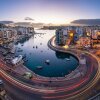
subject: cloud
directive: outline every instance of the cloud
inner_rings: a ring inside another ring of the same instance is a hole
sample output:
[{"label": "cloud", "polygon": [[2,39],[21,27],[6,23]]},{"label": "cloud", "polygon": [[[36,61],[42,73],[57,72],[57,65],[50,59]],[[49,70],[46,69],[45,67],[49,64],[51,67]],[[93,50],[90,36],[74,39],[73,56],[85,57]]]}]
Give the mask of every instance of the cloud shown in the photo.
[{"label": "cloud", "polygon": [[23,20],[29,20],[33,21],[35,19],[29,18],[31,17],[27,17]]}]

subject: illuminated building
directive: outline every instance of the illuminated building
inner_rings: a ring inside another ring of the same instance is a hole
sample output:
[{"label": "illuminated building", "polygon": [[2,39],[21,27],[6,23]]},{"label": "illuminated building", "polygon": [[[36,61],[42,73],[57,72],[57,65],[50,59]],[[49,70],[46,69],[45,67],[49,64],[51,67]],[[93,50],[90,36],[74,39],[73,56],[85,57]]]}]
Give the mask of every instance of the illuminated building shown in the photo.
[{"label": "illuminated building", "polygon": [[65,41],[63,31],[63,29],[57,29],[56,32],[56,43],[59,45],[65,45]]}]

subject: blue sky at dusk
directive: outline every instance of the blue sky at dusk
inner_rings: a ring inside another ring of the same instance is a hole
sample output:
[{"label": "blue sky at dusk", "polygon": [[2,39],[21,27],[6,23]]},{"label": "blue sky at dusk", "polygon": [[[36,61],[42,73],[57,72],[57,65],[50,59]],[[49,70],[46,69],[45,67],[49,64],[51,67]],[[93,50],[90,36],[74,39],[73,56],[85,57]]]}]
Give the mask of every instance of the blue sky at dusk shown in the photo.
[{"label": "blue sky at dusk", "polygon": [[100,0],[0,0],[0,20],[11,20],[16,22],[19,21],[23,22],[25,17],[30,17],[34,19],[33,23],[34,22],[41,22],[46,23],[63,24],[68,23],[73,20],[78,19],[91,19],[100,18]]}]

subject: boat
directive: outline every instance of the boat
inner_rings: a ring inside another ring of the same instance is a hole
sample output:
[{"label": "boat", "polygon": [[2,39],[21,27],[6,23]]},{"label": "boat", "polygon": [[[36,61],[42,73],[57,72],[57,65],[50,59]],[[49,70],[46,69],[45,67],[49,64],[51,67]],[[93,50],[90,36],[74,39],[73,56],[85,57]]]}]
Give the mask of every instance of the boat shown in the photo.
[{"label": "boat", "polygon": [[39,44],[42,45],[42,43]]},{"label": "boat", "polygon": [[42,69],[44,67],[42,66],[37,66],[36,68],[38,69]]},{"label": "boat", "polygon": [[23,59],[22,61],[23,57],[24,56],[20,55],[18,56],[13,59],[11,60],[13,61],[11,61],[13,65],[15,65],[23,61]]},{"label": "boat", "polygon": [[18,52],[22,52],[24,50],[20,49],[18,50],[16,51]]},{"label": "boat", "polygon": [[50,60],[46,60],[45,62],[46,64],[50,64]]},{"label": "boat", "polygon": [[68,58],[66,58],[66,61],[70,61],[70,59]]},{"label": "boat", "polygon": [[24,62],[27,62],[29,60],[25,59]]},{"label": "boat", "polygon": [[35,47],[38,48],[38,46]]},{"label": "boat", "polygon": [[26,54],[25,55],[24,53],[23,58],[26,58]]}]

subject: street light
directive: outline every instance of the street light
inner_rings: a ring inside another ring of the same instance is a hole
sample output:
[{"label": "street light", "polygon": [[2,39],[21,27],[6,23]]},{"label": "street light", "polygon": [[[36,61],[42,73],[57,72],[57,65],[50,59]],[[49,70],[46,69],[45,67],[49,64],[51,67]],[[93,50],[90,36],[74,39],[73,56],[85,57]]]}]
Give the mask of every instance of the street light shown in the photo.
[{"label": "street light", "polygon": [[64,48],[65,49],[66,49],[70,46],[66,45],[62,47]]}]

